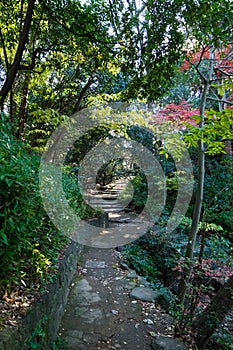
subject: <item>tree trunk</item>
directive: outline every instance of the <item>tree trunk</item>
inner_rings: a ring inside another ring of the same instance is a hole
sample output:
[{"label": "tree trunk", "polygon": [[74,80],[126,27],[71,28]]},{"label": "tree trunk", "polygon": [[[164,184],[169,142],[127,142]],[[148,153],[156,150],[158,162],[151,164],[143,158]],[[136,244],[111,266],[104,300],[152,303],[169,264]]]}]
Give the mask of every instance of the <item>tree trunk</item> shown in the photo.
[{"label": "tree trunk", "polygon": [[[187,260],[187,266],[184,270],[183,275],[181,279],[179,284],[177,297],[180,303],[183,304],[185,299],[187,284],[190,278],[192,272],[192,268],[193,252],[195,247],[197,234],[198,230],[198,226],[200,219],[201,212],[203,199],[204,186],[205,168],[205,160],[204,145],[202,140],[199,140],[198,145],[198,181],[196,197],[193,216],[191,228],[185,256]],[[208,89],[209,83],[205,80],[200,110],[200,114],[202,117],[202,121],[200,127],[204,124],[204,113],[206,101],[206,97]]]},{"label": "tree trunk", "polygon": [[74,107],[73,114],[76,113],[80,110],[81,104],[82,101],[86,93],[92,84],[94,80],[92,75],[91,75],[88,80],[86,84],[81,91],[78,99]]},{"label": "tree trunk", "polygon": [[27,110],[26,112],[27,105],[28,93],[30,78],[30,73],[28,72],[26,72],[25,79],[23,84],[22,93],[21,102],[19,110],[19,115],[18,128],[16,132],[16,136],[19,140],[20,139],[26,122],[26,116]]},{"label": "tree trunk", "polygon": [[25,46],[28,39],[29,32],[33,13],[35,2],[35,0],[29,0],[23,28],[22,32],[21,32],[19,41],[16,53],[12,65],[9,65],[9,68],[7,72],[7,76],[4,84],[0,92],[0,107],[3,107],[4,102],[8,94],[12,87],[14,80],[19,69],[20,64]]},{"label": "tree trunk", "polygon": [[[198,142],[198,179],[197,190],[194,208],[192,223],[188,242],[186,250],[186,260],[187,264],[183,272],[178,288],[178,292],[177,296],[180,304],[184,304],[187,287],[187,283],[188,283],[192,273],[193,265],[193,252],[195,247],[198,227],[200,220],[203,198],[204,189],[205,169],[205,147],[201,138]],[[202,128],[204,124],[204,114],[206,105],[207,95],[210,84],[212,77],[213,72],[214,56],[214,49],[212,46],[210,53],[210,60],[209,67],[208,78],[201,77],[204,79],[204,85],[201,100],[200,107],[200,111],[201,121],[198,127]]]},{"label": "tree trunk", "polygon": [[193,324],[193,328],[195,332],[195,339],[198,349],[205,349],[206,346],[210,338],[213,334],[217,327],[222,324],[227,314],[232,310],[233,306],[233,274],[225,284],[221,287],[217,293],[213,298],[210,303],[200,316],[199,315]]},{"label": "tree trunk", "polygon": [[[231,140],[224,140],[224,151],[227,153],[223,156],[226,158],[230,158],[228,157],[232,155],[232,149]],[[220,112],[227,107],[227,105],[225,101],[227,100],[226,95],[226,90],[224,89],[223,95],[224,96],[220,97],[219,104],[219,110]],[[224,82],[221,80],[219,83],[220,86],[222,86]]]},{"label": "tree trunk", "polygon": [[225,142],[224,149],[226,153],[225,157],[228,158],[231,156],[232,156],[233,152],[232,151],[232,140],[226,140],[225,139],[224,144]]}]

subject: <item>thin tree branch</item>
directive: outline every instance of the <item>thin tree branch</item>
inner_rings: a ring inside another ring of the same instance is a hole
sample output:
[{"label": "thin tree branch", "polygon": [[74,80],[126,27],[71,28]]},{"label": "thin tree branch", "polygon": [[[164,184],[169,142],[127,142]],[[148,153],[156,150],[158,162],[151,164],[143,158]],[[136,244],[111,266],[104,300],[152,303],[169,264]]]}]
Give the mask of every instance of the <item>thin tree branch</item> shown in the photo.
[{"label": "thin tree branch", "polygon": [[203,80],[203,82],[207,81],[207,79],[201,72],[199,68],[200,65],[202,61],[203,56],[206,50],[207,46],[203,48],[201,54],[200,59],[199,57],[199,61],[195,66],[195,67],[198,73]]},{"label": "thin tree branch", "polygon": [[115,19],[113,5],[111,1],[112,0],[107,1],[109,2],[110,9],[110,13],[112,18],[112,22],[115,32],[118,38],[119,35]]},{"label": "thin tree branch", "polygon": [[76,37],[85,38],[85,37],[90,39],[95,42],[99,42],[101,44],[107,45],[105,44],[111,45],[117,43],[115,42],[105,41],[95,37],[92,32],[79,33],[66,25],[67,24],[63,23],[61,18],[56,18],[59,16],[54,16],[50,9],[45,3],[43,0],[39,0],[39,1],[44,8],[45,8],[49,15],[51,20],[52,20],[63,28],[68,32],[76,36]]},{"label": "thin tree branch", "polygon": [[224,103],[231,105],[233,105],[233,102],[230,102],[226,100],[216,99],[218,98],[207,97],[208,100],[212,100],[217,102]]},{"label": "thin tree branch", "polygon": [[[214,68],[214,71],[218,71],[224,75],[228,77],[232,77],[233,75],[233,73],[228,73],[223,70],[220,68]],[[230,68],[232,67],[228,67],[228,69]]]},{"label": "thin tree branch", "polygon": [[75,113],[79,111],[80,110],[81,102],[83,99],[87,91],[90,87],[92,84],[94,80],[93,75],[91,75],[88,80],[86,84],[81,91],[81,92],[75,105],[73,113]]}]

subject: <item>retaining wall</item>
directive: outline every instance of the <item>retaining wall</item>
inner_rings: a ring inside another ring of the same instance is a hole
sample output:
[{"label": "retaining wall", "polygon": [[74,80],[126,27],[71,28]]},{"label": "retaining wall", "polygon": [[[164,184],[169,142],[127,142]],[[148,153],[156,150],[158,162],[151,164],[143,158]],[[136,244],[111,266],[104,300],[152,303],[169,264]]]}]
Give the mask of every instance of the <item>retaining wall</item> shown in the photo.
[{"label": "retaining wall", "polygon": [[31,338],[33,333],[37,328],[39,332],[40,326],[43,327],[43,344],[41,349],[51,349],[51,344],[56,337],[57,333],[67,300],[70,284],[77,268],[77,263],[83,247],[72,241],[66,249],[58,271],[57,276],[53,283],[49,284],[46,289],[46,291],[42,296],[40,300],[32,304],[26,315],[19,323],[18,327],[5,329],[0,331],[0,350],[29,350],[33,348],[29,343],[36,340]]}]

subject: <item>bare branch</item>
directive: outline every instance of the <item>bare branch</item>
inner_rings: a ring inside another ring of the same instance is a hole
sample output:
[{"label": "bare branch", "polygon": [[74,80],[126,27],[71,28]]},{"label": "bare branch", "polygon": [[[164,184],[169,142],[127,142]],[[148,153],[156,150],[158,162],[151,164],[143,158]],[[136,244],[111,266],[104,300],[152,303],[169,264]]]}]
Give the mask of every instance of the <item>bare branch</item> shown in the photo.
[{"label": "bare branch", "polygon": [[[228,73],[223,70],[219,68],[214,68],[214,71],[218,71],[224,75],[229,77],[233,77],[233,73]],[[230,68],[229,66],[228,68]]]}]

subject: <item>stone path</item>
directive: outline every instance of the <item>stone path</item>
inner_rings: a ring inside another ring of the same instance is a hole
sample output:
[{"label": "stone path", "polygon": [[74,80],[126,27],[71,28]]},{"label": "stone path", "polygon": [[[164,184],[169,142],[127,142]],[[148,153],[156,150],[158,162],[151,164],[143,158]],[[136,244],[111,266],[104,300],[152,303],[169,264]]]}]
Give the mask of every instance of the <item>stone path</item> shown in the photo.
[{"label": "stone path", "polygon": [[[59,335],[68,345],[68,350],[80,350],[84,349],[93,350],[122,349],[126,350],[141,349],[152,349],[153,336],[160,333],[164,334],[171,332],[171,322],[167,315],[159,307],[155,307],[154,303],[140,300],[129,296],[137,285],[148,290],[146,281],[138,276],[132,271],[123,270],[120,266],[119,253],[112,249],[85,248],[82,260],[78,269],[70,290],[69,298],[61,325]],[[148,295],[150,301],[151,295]]]},{"label": "stone path", "polygon": [[[122,196],[122,191],[126,186],[127,183],[125,179],[118,179],[113,185],[109,186],[104,190],[98,190],[91,185],[89,185],[85,190],[85,199],[88,204],[94,208],[103,210],[104,214],[87,222],[90,224],[89,229],[82,232],[81,239],[77,231],[78,241],[84,245],[101,248],[108,248],[115,247],[127,244],[143,235],[148,229],[151,224],[146,219],[145,215],[138,215],[126,206],[130,203],[132,197],[129,195],[127,199],[124,192],[124,196]],[[108,222],[106,225],[106,216],[108,216]],[[103,225],[99,225],[101,220],[103,221]]]},{"label": "stone path", "polygon": [[[130,271],[127,266],[122,263],[121,253],[113,249],[85,247],[74,279],[71,286],[65,313],[60,326],[59,337],[64,340],[67,345],[67,350],[102,350],[113,349],[129,350],[144,349],[184,350],[183,344],[175,340],[171,345],[171,337],[166,348],[166,338],[155,338],[159,335],[172,335],[172,321],[166,313],[156,303],[156,293],[148,285],[145,279],[137,275],[134,271]],[[98,191],[91,197],[91,201],[108,213],[110,227],[119,226],[119,230],[125,232],[127,225],[135,225],[135,213],[122,211],[125,205],[117,196],[122,189],[124,184],[120,180],[115,187],[103,192]]]},{"label": "stone path", "polygon": [[109,220],[110,224],[118,224],[129,223],[137,217],[137,215],[133,213],[130,209],[126,208],[127,204],[129,204],[130,200],[122,199],[120,195],[124,189],[126,185],[126,180],[122,179],[118,179],[120,180],[116,180],[114,184],[109,186],[106,190],[98,190],[96,189],[90,192],[89,197],[89,203],[96,208],[100,208],[106,213],[108,213]]}]

